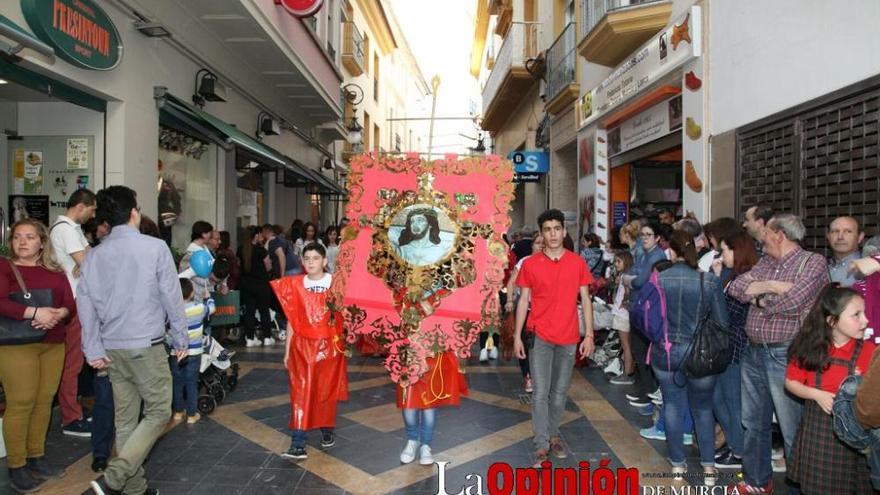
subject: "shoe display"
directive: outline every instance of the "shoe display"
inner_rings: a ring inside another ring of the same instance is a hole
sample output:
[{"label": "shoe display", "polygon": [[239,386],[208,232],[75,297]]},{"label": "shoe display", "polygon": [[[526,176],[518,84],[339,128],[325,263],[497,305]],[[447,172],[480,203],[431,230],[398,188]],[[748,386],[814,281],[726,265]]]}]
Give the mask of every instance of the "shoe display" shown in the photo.
[{"label": "shoe display", "polygon": [[91,466],[92,471],[97,473],[102,472],[107,468],[108,462],[107,458],[103,457],[94,457]]},{"label": "shoe display", "polygon": [[613,385],[631,385],[635,384],[635,379],[633,375],[621,375],[612,378],[608,381]]},{"label": "shoe display", "polygon": [[64,435],[72,436],[82,438],[91,438],[91,424],[87,421],[83,419],[80,419],[63,426],[62,431]]},{"label": "shoe display", "polygon": [[325,431],[327,432],[322,432],[322,436],[321,447],[326,449],[335,446],[335,433],[332,431]]},{"label": "shoe display", "polygon": [[38,480],[46,480],[56,478],[62,478],[65,474],[65,469],[53,466],[45,461],[45,457],[40,457],[38,458],[28,458],[27,461],[26,467],[32,477]]},{"label": "shoe display", "polygon": [[194,415],[190,416],[187,417],[187,424],[194,424],[198,422],[201,418],[201,417],[200,413],[196,412]]},{"label": "shoe display", "polygon": [[434,463],[434,459],[432,453],[430,445],[421,445],[419,449],[419,465],[431,465]]},{"label": "shoe display", "polygon": [[403,450],[400,455],[400,461],[404,464],[408,464],[414,461],[416,456],[416,452],[419,446],[419,442],[415,440],[408,440]]},{"label": "shoe display", "polygon": [[566,458],[569,455],[560,437],[551,437],[550,442],[550,454],[557,458],[562,459]]},{"label": "shoe display", "polygon": [[19,493],[29,493],[38,491],[42,482],[41,480],[35,478],[25,465],[25,467],[9,469],[9,484],[13,490]]},{"label": "shoe display", "polygon": [[727,452],[720,456],[716,456],[715,461],[716,467],[729,469],[731,468],[742,469],[742,458],[733,454],[729,449]]},{"label": "shoe display", "polygon": [[532,393],[533,391],[533,385],[530,376],[526,376],[524,380],[524,391],[527,393]]},{"label": "shoe display", "polygon": [[497,360],[498,356],[498,347],[496,346],[489,351],[489,359],[492,360]]},{"label": "shoe display", "polygon": [[665,432],[658,429],[656,424],[649,428],[642,428],[639,433],[642,437],[647,439],[654,440],[665,441],[666,437]]},{"label": "shoe display", "polygon": [[488,349],[483,347],[480,351],[479,357],[479,361],[480,363],[484,363],[488,362]]},{"label": "shoe display", "polygon": [[307,459],[308,456],[305,447],[297,447],[291,446],[287,452],[281,454],[281,457],[284,458],[298,460],[302,460]]}]

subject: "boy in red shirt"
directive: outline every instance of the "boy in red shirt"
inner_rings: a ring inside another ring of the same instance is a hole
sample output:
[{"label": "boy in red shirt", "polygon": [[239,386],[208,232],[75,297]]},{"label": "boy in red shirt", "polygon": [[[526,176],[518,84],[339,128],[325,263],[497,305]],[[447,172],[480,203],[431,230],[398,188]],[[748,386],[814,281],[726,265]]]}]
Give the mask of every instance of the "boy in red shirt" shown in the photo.
[{"label": "boy in red shirt", "polygon": [[[519,359],[526,358],[522,336],[523,327],[534,334],[530,340],[530,374],[533,382],[532,415],[535,448],[536,468],[548,458],[548,452],[561,459],[568,455],[559,434],[559,425],[565,406],[575,358],[575,351],[580,339],[577,304],[579,295],[582,302],[586,335],[579,348],[582,357],[589,356],[595,349],[591,300],[588,288],[593,279],[582,257],[562,247],[566,232],[563,213],[555,208],[541,214],[537,219],[545,245],[543,252],[529,257],[524,263],[517,279],[521,294],[517,307],[514,340],[514,351]],[[526,318],[531,302],[531,309],[526,326]]]}]

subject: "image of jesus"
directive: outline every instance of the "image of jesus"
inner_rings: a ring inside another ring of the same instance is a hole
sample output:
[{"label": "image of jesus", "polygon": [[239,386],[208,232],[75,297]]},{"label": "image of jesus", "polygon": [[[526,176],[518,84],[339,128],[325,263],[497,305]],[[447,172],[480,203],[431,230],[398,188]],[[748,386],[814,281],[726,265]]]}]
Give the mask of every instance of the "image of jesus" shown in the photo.
[{"label": "image of jesus", "polygon": [[449,251],[449,243],[443,241],[437,213],[433,208],[414,208],[407,213],[405,225],[401,231],[397,240],[397,253],[403,260],[412,265],[419,266],[429,265],[440,261]]}]

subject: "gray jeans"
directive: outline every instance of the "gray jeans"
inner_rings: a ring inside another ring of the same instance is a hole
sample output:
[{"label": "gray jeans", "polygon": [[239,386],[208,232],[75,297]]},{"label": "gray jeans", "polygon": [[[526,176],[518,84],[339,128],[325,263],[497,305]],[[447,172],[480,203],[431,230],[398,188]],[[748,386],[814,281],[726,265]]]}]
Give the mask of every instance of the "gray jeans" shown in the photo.
[{"label": "gray jeans", "polygon": [[532,417],[534,436],[535,449],[548,449],[550,437],[559,436],[559,426],[565,407],[575,359],[576,345],[557,345],[549,343],[535,335],[533,345],[529,353],[530,371],[533,384],[532,405]]},{"label": "gray jeans", "polygon": [[[112,360],[108,368],[108,374],[112,385],[115,410],[116,444],[118,456],[110,461],[104,475],[109,487],[133,495],[143,494],[147,487],[142,464],[163,431],[171,415],[172,381],[168,360],[164,345],[156,345],[145,349],[107,350],[107,354]],[[143,400],[143,420],[138,421]]]}]

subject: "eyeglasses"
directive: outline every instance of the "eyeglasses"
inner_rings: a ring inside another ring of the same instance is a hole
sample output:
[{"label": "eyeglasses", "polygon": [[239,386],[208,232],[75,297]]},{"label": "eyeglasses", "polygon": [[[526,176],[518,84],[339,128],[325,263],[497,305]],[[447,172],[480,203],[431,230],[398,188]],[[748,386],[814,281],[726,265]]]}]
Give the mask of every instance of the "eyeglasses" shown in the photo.
[{"label": "eyeglasses", "polygon": [[641,231],[640,236],[644,238],[654,237],[655,235],[655,234],[650,232],[646,233],[647,232],[642,232]]}]

